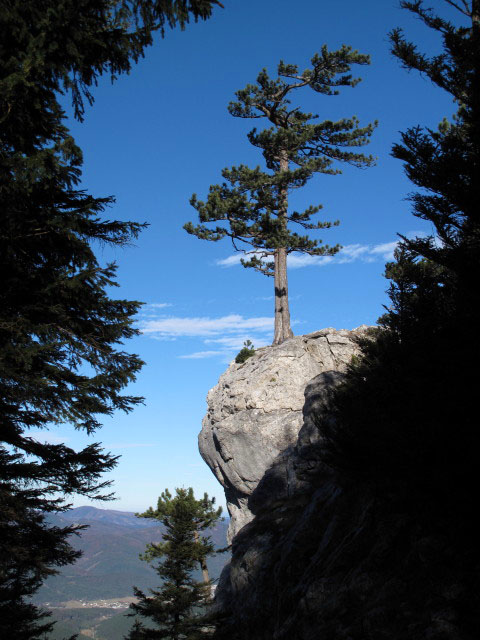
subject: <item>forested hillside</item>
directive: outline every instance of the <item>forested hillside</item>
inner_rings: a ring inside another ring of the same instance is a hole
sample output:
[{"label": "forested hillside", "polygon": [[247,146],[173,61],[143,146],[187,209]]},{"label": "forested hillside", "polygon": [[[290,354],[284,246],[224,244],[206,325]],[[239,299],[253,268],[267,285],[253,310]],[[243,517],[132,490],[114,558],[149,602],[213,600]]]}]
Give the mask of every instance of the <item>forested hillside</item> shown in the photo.
[{"label": "forested hillside", "polygon": [[[135,517],[134,513],[90,507],[79,507],[68,512],[49,516],[50,525],[65,526],[72,524],[89,525],[79,536],[72,539],[72,545],[83,554],[75,564],[63,568],[58,575],[48,578],[34,597],[35,603],[51,611],[52,619],[56,621],[49,640],[61,640],[75,633],[79,633],[79,640],[93,636],[99,640],[117,640],[127,634],[133,623],[132,618],[127,616],[129,603],[134,599],[132,586],[136,586],[146,591],[159,586],[158,576],[149,564],[139,558],[148,543],[161,541],[164,529],[150,520]],[[223,520],[208,532],[217,548],[225,548],[228,520]],[[216,582],[229,555],[225,553],[208,558],[208,567],[212,580]],[[202,580],[200,569],[195,578]]]},{"label": "forested hillside", "polygon": [[[119,598],[133,598],[132,585],[147,589],[158,586],[158,578],[150,565],[139,558],[148,543],[160,541],[163,529],[152,521],[135,517],[133,513],[87,507],[82,507],[50,517],[51,523],[61,527],[70,524],[85,524],[89,527],[79,535],[72,538],[72,544],[75,549],[82,551],[82,556],[75,564],[64,567],[58,575],[48,578],[35,596],[35,602],[57,606],[68,601],[77,600],[89,601]],[[218,547],[225,547],[228,522],[219,523],[210,534]],[[223,554],[209,559],[209,567],[213,579],[217,579],[226,560]]]}]

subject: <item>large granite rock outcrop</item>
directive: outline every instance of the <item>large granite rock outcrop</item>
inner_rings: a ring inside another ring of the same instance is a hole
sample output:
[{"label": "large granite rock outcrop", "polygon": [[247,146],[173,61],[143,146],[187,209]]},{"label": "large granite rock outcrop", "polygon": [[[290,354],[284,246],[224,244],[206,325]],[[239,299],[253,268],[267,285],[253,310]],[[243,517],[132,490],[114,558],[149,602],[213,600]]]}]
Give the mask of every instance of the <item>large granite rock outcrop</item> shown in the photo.
[{"label": "large granite rock outcrop", "polygon": [[304,395],[307,384],[322,372],[344,369],[358,349],[355,338],[365,332],[366,326],[352,331],[328,329],[290,339],[278,346],[261,348],[243,364],[232,363],[216,385],[207,395],[208,408],[199,437],[199,447],[202,456],[224,488],[231,520],[229,531],[229,542],[254,516],[250,504],[250,498],[267,471],[280,454],[288,454],[289,449],[297,442],[298,434],[303,423],[302,411],[305,403]]},{"label": "large granite rock outcrop", "polygon": [[420,500],[412,510],[408,496],[349,479],[348,473],[336,472],[324,464],[322,426],[333,419],[329,410],[330,392],[343,378],[342,370],[356,350],[355,336],[364,332],[336,332],[329,329],[262,350],[243,366],[232,365],[209,395],[209,409],[200,438],[202,453],[225,488],[233,520],[232,560],[222,572],[215,599],[220,622],[215,640],[477,640],[480,627],[480,556],[473,526],[469,528],[452,513],[442,513],[440,496],[434,508]]}]

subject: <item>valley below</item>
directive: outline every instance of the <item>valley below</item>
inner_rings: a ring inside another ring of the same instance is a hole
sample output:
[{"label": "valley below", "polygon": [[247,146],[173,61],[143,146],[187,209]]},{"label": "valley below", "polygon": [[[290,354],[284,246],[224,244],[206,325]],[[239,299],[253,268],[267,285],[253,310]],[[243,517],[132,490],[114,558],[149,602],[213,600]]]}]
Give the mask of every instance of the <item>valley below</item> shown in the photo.
[{"label": "valley below", "polygon": [[[72,546],[82,551],[82,556],[75,564],[64,567],[58,574],[47,579],[35,596],[34,603],[49,611],[56,623],[49,640],[61,640],[78,633],[78,639],[117,640],[127,634],[133,623],[134,618],[128,615],[130,603],[134,601],[133,585],[145,591],[159,586],[157,575],[151,566],[139,558],[148,543],[161,541],[163,528],[152,520],[137,518],[134,513],[88,507],[80,507],[51,517],[50,522],[57,526],[67,526],[73,523],[89,525],[87,529],[70,539]],[[223,521],[209,532],[216,547],[225,548],[228,521]],[[228,559],[227,553],[210,558],[208,565],[212,580],[217,580],[224,565]],[[201,580],[200,570],[197,579]]]}]

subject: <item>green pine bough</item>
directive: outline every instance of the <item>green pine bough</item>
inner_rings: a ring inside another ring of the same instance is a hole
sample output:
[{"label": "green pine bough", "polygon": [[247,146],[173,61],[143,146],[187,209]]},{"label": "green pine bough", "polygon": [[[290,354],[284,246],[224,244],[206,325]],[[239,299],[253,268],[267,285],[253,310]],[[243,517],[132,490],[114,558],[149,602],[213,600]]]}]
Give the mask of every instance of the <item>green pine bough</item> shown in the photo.
[{"label": "green pine bough", "polygon": [[102,426],[102,419],[120,410],[128,413],[143,400],[124,391],[134,381],[144,362],[124,349],[123,343],[138,333],[133,321],[141,303],[112,295],[117,283],[116,265],[103,263],[96,252],[98,246],[124,247],[133,241],[144,226],[138,222],[109,219],[106,211],[114,202],[114,197],[95,197],[81,188],[83,157],[67,126],[62,95],[70,93],[74,118],[82,122],[86,107],[94,102],[94,88],[102,76],[118,77],[129,72],[152,43],[156,32],[162,34],[169,28],[185,28],[189,21],[209,19],[217,0],[9,0],[0,7],[0,510],[0,637],[31,640],[43,637],[52,630],[51,614],[32,604],[31,598],[45,578],[81,555],[68,542],[69,536],[80,531],[82,526],[55,527],[48,522],[47,513],[67,510],[74,494],[94,499],[108,500],[110,482],[102,477],[117,464],[117,457],[105,452],[97,442],[77,449],[64,442],[49,442],[34,433],[69,425],[91,436]]},{"label": "green pine bough", "polygon": [[[137,619],[128,639],[133,640],[152,638],[163,638],[193,640],[200,637],[208,637],[214,629],[214,620],[207,607],[211,602],[211,585],[206,560],[210,556],[226,550],[216,550],[210,538],[203,533],[214,526],[221,518],[222,507],[215,508],[215,498],[209,498],[206,492],[202,499],[196,499],[192,488],[177,488],[175,497],[166,489],[159,498],[156,509],[149,508],[145,513],[136,516],[155,519],[165,526],[162,542],[147,545],[146,553],[141,558],[148,562],[160,561],[154,568],[162,582],[161,587],[157,590],[152,590],[149,596],[134,586],[134,592],[139,601],[130,605],[134,615],[151,619],[156,628],[147,628],[140,619]],[[201,568],[203,581],[198,583],[192,575],[196,568]]]},{"label": "green pine bough", "polygon": [[307,232],[334,227],[339,222],[313,221],[313,217],[323,208],[320,204],[312,205],[300,212],[289,209],[289,193],[306,185],[314,174],[336,175],[341,173],[338,163],[346,163],[360,168],[374,165],[374,158],[353,149],[367,145],[377,122],[361,127],[356,117],[318,122],[318,116],[304,111],[291,103],[294,92],[307,87],[318,93],[327,96],[338,96],[340,87],[354,87],[361,81],[350,74],[351,65],[369,65],[370,58],[344,45],[337,51],[330,51],[325,44],[311,59],[312,67],[300,72],[298,66],[279,61],[276,79],[271,79],[264,68],[258,75],[256,84],[250,84],[236,93],[237,100],[229,104],[228,110],[235,118],[266,119],[271,126],[260,131],[255,128],[248,133],[250,143],[261,150],[266,165],[264,170],[259,166],[252,168],[242,165],[222,170],[223,183],[210,186],[206,201],[198,200],[194,193],[189,203],[198,211],[200,224],[187,223],[184,227],[187,233],[213,242],[229,237],[235,250],[243,252],[242,265],[274,278],[275,300],[275,327],[273,344],[279,344],[292,336],[288,298],[287,255],[294,252],[316,256],[332,256],[342,247],[324,245],[320,239],[310,237]]},{"label": "green pine bough", "polygon": [[234,361],[238,364],[243,364],[244,362],[255,354],[255,349],[252,342],[250,340],[246,340],[243,347],[237,355]]}]

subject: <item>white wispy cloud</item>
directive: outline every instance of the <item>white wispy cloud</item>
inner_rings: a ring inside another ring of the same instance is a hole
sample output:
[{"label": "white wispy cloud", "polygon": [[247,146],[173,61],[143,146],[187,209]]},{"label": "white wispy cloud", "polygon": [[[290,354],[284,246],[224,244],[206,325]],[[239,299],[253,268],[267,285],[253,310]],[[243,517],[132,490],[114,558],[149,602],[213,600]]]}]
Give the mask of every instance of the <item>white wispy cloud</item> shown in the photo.
[{"label": "white wispy cloud", "polygon": [[398,244],[398,241],[392,241],[394,242],[385,243],[374,246],[370,251],[370,255],[381,255],[381,257],[387,260],[393,259],[393,255],[394,251]]},{"label": "white wispy cloud", "polygon": [[241,252],[239,252],[222,259],[216,260],[215,264],[219,266],[226,267],[235,266],[239,264],[242,258],[249,258]]},{"label": "white wispy cloud", "polygon": [[245,341],[250,340],[257,348],[270,343],[273,330],[273,317],[246,317],[239,314],[231,314],[219,317],[187,317],[158,315],[155,319],[144,318],[139,322],[139,327],[143,334],[153,339],[170,341],[182,338],[190,339],[196,337],[206,348],[178,355],[179,359],[195,360],[219,357],[226,362],[231,361],[235,354],[242,348]]},{"label": "white wispy cloud", "polygon": [[200,351],[189,354],[177,356],[181,359],[203,359],[221,355],[225,352],[216,350],[216,351],[212,350],[208,351]]},{"label": "white wispy cloud", "polygon": [[260,317],[246,318],[238,314],[231,314],[220,318],[200,317],[184,317],[172,316],[157,318],[154,320],[146,320],[140,323],[140,329],[145,334],[153,334],[158,337],[179,337],[183,336],[200,337],[214,336],[227,333],[232,334],[244,333],[246,330],[265,331],[271,331],[273,327],[273,317]]},{"label": "white wispy cloud", "polygon": [[168,302],[162,302],[160,303],[148,303],[143,305],[139,311],[137,317],[141,319],[150,318],[157,318],[159,310],[171,307],[174,305]]},{"label": "white wispy cloud", "polygon": [[307,254],[290,254],[287,259],[288,267],[291,268],[301,268],[309,266],[321,265],[325,265],[330,263],[335,259],[331,256],[311,256]]},{"label": "white wispy cloud", "polygon": [[60,436],[54,434],[48,431],[37,430],[29,431],[27,435],[37,442],[49,444],[59,444],[66,443],[69,439],[68,437]]},{"label": "white wispy cloud", "polygon": [[234,336],[209,339],[204,340],[205,344],[213,344],[217,345],[225,351],[237,350],[243,347],[245,342],[249,340],[254,344],[255,348],[259,348],[265,346],[271,342],[270,335],[262,335],[250,333],[251,334],[241,334]]},{"label": "white wispy cloud", "polygon": [[[272,336],[273,318],[267,331],[254,331],[247,333],[240,333],[232,335],[216,337],[208,337],[203,339],[203,343],[207,346],[217,347],[215,350],[198,351],[190,354],[178,356],[182,359],[202,359],[217,356],[221,357],[224,362],[230,362],[238,351],[244,346],[245,342],[250,341],[254,346],[257,349],[271,344]],[[299,325],[298,321],[292,320],[292,326]]]},{"label": "white wispy cloud", "polygon": [[[393,252],[399,241],[376,244],[363,244],[357,243],[344,246],[338,253],[333,256],[312,256],[307,254],[297,253],[293,253],[288,256],[288,266],[293,269],[311,266],[324,266],[330,264],[345,264],[359,261],[368,263],[373,262],[381,258],[385,260],[389,260],[393,259]],[[245,256],[241,253],[236,253],[224,259],[217,260],[215,264],[225,268],[231,267],[240,264],[240,259]]]}]

